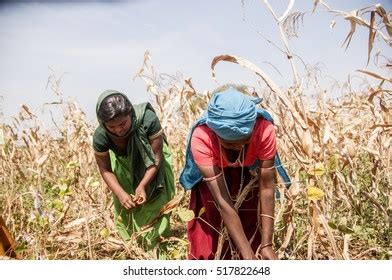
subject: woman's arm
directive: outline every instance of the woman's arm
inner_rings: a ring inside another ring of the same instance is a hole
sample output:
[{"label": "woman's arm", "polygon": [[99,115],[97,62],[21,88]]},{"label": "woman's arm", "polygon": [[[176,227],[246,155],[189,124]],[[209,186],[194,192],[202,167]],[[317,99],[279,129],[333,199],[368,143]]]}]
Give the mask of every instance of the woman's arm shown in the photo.
[{"label": "woman's arm", "polygon": [[275,173],[274,160],[269,160],[261,161],[259,175],[260,202],[261,204],[261,218],[260,216],[261,224],[261,235],[262,239],[261,248],[262,246],[261,252],[263,259],[278,259],[276,254],[273,250],[272,246],[273,242],[274,220],[275,194],[275,182],[274,184]]},{"label": "woman's arm", "polygon": [[110,160],[109,152],[102,154],[95,154],[95,158],[101,175],[104,180],[113,193],[115,194],[124,208],[128,209],[133,208],[135,204],[132,198],[122,187],[119,183],[115,175],[112,170]]},{"label": "woman's arm", "polygon": [[[233,204],[226,189],[224,180],[222,175],[214,180],[207,182],[210,191],[220,212],[223,221],[227,229],[230,236],[244,259],[256,259],[255,255],[247,238],[245,234],[244,230],[237,212],[234,208]],[[198,166],[201,173],[204,178],[210,178],[216,176],[222,172],[220,168],[213,166]]]},{"label": "woman's arm", "polygon": [[159,136],[149,140],[153,152],[155,156],[155,164],[146,169],[144,176],[135,191],[135,199],[137,204],[142,204],[146,201],[147,197],[145,190],[145,189],[148,185],[153,179],[156,175],[162,163],[163,153],[163,135]]}]

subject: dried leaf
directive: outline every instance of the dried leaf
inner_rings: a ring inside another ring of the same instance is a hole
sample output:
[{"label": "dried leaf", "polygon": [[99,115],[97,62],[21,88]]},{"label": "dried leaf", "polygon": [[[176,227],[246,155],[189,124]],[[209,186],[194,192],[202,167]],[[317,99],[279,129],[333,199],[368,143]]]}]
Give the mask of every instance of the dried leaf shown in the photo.
[{"label": "dried leaf", "polygon": [[392,83],[392,79],[390,78],[388,78],[376,73],[364,70],[356,70],[356,71],[364,73],[378,79],[387,81]]},{"label": "dried leaf", "polygon": [[392,36],[392,24],[388,16],[388,14],[382,6],[381,4],[376,4],[376,11],[382,18],[382,20],[388,33],[391,38]]},{"label": "dried leaf", "polygon": [[324,196],[324,191],[319,188],[312,186],[310,188],[309,186],[307,191],[308,199],[312,201],[316,201],[322,199]]},{"label": "dried leaf", "polygon": [[82,231],[74,231],[64,235],[56,236],[55,239],[57,242],[62,243],[75,243],[80,244],[83,240],[82,235]]},{"label": "dried leaf", "polygon": [[36,162],[38,166],[41,166],[48,160],[49,156],[48,154],[44,154],[44,155],[37,159]]},{"label": "dried leaf", "polygon": [[325,217],[321,212],[317,204],[315,204],[314,207],[318,217],[318,219],[322,225],[327,234],[327,236],[331,245],[332,245],[333,250],[336,259],[341,259],[342,257],[337,247],[335,238],[328,225]]},{"label": "dried leaf", "polygon": [[100,182],[99,181],[95,181],[91,183],[90,186],[94,188],[98,188],[100,186]]},{"label": "dried leaf", "polygon": [[302,139],[302,147],[304,151],[309,158],[311,158],[313,154],[313,143],[312,136],[309,130],[308,129],[304,131],[303,130]]},{"label": "dried leaf", "polygon": [[330,158],[328,162],[328,166],[327,167],[330,172],[336,172],[338,170],[339,164],[340,155],[338,154],[333,154]]},{"label": "dried leaf", "polygon": [[160,211],[160,215],[167,214],[173,211],[174,208],[178,206],[183,197],[184,196],[179,195],[177,196],[176,196],[171,200],[163,206],[161,207]]},{"label": "dried leaf", "polygon": [[202,207],[199,212],[198,217],[200,217],[204,214],[206,209],[204,208],[206,207]]},{"label": "dried leaf", "polygon": [[329,220],[328,223],[329,227],[331,227],[333,229],[337,229],[337,225],[331,220]]},{"label": "dried leaf", "polygon": [[375,11],[372,11],[371,13],[371,17],[369,30],[368,47],[368,54],[367,65],[368,65],[370,60],[370,56],[373,46],[376,33],[375,26]]},{"label": "dried leaf", "polygon": [[171,254],[171,259],[177,260],[181,258],[181,255],[179,250],[178,249],[174,249],[171,253],[170,256]]},{"label": "dried leaf", "polygon": [[195,216],[193,211],[188,209],[183,209],[185,210],[179,211],[178,210],[177,214],[183,222],[187,222],[193,220]]},{"label": "dried leaf", "polygon": [[22,112],[26,113],[30,118],[34,116],[35,116],[30,110],[27,105],[22,104],[21,106],[22,108]]},{"label": "dried leaf", "polygon": [[325,167],[323,163],[316,163],[315,165],[311,167],[308,171],[308,174],[314,176],[322,176],[325,172]]},{"label": "dried leaf", "polygon": [[348,227],[346,226],[348,225],[341,225],[339,224],[337,228],[340,231],[345,234],[353,234],[354,232],[354,230]]},{"label": "dried leaf", "polygon": [[95,216],[89,216],[76,219],[72,221],[64,226],[64,229],[69,229],[73,228],[78,227],[85,224],[85,223],[89,223],[99,218],[97,215],[93,215]]},{"label": "dried leaf", "polygon": [[110,232],[108,228],[104,228],[100,231],[100,235],[101,237],[106,239],[108,236],[109,238]]},{"label": "dried leaf", "polygon": [[293,181],[289,189],[289,192],[292,198],[295,198],[300,192],[300,183],[299,170],[297,170]]},{"label": "dried leaf", "polygon": [[[348,47],[355,32],[356,28],[356,24],[354,20],[350,20],[351,28],[349,33],[346,37],[342,45],[343,47],[347,41],[346,49],[345,47],[346,51]],[[345,19],[348,19],[346,16]]]}]

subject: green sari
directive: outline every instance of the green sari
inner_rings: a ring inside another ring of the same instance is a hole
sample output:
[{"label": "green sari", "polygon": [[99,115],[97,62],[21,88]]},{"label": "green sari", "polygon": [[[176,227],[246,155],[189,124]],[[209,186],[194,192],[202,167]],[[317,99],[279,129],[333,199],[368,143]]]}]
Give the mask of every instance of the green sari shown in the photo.
[{"label": "green sari", "polygon": [[[157,218],[161,208],[174,197],[174,177],[172,169],[172,159],[168,145],[164,142],[163,153],[165,159],[162,164],[165,171],[165,175],[163,181],[149,197],[145,204],[129,210],[123,208],[117,197],[113,195],[115,209],[116,225],[120,235],[125,240],[129,240],[132,234],[140,231],[142,227],[152,222]],[[130,184],[130,178],[132,175],[129,169],[129,156],[116,156],[111,150],[110,154],[112,169],[120,184],[127,193],[134,194],[137,185]],[[165,214],[160,217],[146,232],[142,234],[140,240],[145,248],[149,249],[153,248],[156,244],[157,239],[161,236],[166,237],[170,236],[170,214]]]},{"label": "green sari", "polygon": [[[98,118],[100,125],[96,130],[93,139],[94,150],[99,153],[109,151],[112,170],[123,189],[129,194],[135,195],[135,190],[144,176],[146,169],[154,164],[155,160],[155,156],[149,143],[148,139],[161,130],[161,126],[153,108],[149,103],[144,103],[137,105],[133,105],[130,113],[132,122],[132,126],[129,132],[124,136],[129,139],[126,152],[119,150],[113,142],[118,137],[110,133],[106,128],[102,121]],[[146,250],[154,249],[160,237],[166,237],[170,236],[170,214],[159,216],[160,210],[163,206],[173,198],[175,193],[172,157],[166,140],[164,140],[163,147],[163,157],[161,165],[155,177],[146,188],[147,199],[145,203],[132,209],[125,209],[117,198],[113,193],[116,227],[120,236],[126,241],[130,239],[133,234],[138,234],[138,240]],[[116,91],[109,90],[100,95],[97,105],[97,114],[103,100],[110,95],[119,94],[127,98],[125,95]],[[146,229],[143,227],[149,225]]]}]

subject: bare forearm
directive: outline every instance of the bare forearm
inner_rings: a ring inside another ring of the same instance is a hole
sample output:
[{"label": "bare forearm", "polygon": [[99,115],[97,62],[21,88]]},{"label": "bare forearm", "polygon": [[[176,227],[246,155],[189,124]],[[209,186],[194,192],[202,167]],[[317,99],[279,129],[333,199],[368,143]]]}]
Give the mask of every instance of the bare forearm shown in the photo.
[{"label": "bare forearm", "polygon": [[120,197],[123,192],[125,192],[121,185],[119,183],[114,173],[109,171],[103,171],[102,170],[101,175],[105,182],[108,186],[111,191],[118,197]]},{"label": "bare forearm", "polygon": [[263,164],[268,166],[260,168],[260,178],[259,183],[260,191],[261,217],[261,227],[262,245],[273,243],[274,220],[275,196],[275,184],[274,175],[275,175],[272,162],[264,162]]},{"label": "bare forearm", "polygon": [[261,228],[262,244],[265,244],[272,243],[273,232],[274,228],[274,221],[275,220],[270,217],[274,217],[274,209],[275,205],[274,198],[274,188],[266,187],[262,188],[260,192],[261,200]]},{"label": "bare forearm", "polygon": [[150,144],[154,153],[155,159],[155,164],[147,168],[145,173],[139,185],[140,186],[144,188],[152,181],[157,174],[162,163],[163,159],[163,152],[162,154],[163,146],[163,137],[161,136],[150,141]]},{"label": "bare forearm", "polygon": [[221,216],[224,223],[231,238],[244,259],[255,259],[255,255],[245,234],[243,230],[241,222],[238,215],[234,209],[230,207],[226,207],[221,210]]},{"label": "bare forearm", "polygon": [[140,181],[139,186],[141,186],[146,187],[153,179],[156,175],[158,171],[159,167],[156,165],[152,165],[154,166],[149,167],[146,171],[142,180]]}]

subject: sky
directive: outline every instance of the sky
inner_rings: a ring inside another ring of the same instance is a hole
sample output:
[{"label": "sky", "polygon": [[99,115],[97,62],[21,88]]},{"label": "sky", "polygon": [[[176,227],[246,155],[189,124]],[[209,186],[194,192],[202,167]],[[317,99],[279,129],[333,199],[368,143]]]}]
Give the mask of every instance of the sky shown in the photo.
[{"label": "sky", "polygon": [[[61,89],[64,95],[77,101],[90,120],[95,120],[94,108],[98,95],[106,89],[114,89],[127,93],[133,103],[152,100],[142,80],[133,78],[142,66],[145,51],[149,51],[156,71],[191,79],[196,91],[212,90],[219,85],[211,77],[210,63],[215,56],[223,54],[233,54],[247,59],[260,67],[284,89],[294,83],[290,66],[285,55],[271,44],[266,39],[283,48],[282,41],[276,23],[262,0],[202,0],[194,1],[172,0],[97,1],[0,1],[0,105],[5,121],[18,112],[21,104],[27,104],[34,113],[42,110],[42,103],[56,101],[56,97],[47,87],[47,81],[53,70],[61,80]],[[348,50],[341,46],[350,28],[349,22],[326,12],[319,6],[320,13],[306,13],[298,26],[298,38],[293,38],[288,41],[291,51],[308,65],[318,65],[322,71],[321,82],[326,86],[347,80],[348,75],[358,75],[357,69],[375,70],[372,60],[366,67],[368,31],[358,26]],[[253,73],[237,65],[222,63],[216,67],[217,81],[221,84],[229,82],[242,83],[257,86],[258,80]],[[380,2],[388,12],[392,9],[392,1],[379,1],[357,0],[353,1],[325,0],[332,8],[347,11],[361,8]],[[313,7],[313,0],[296,0],[292,11],[310,12]],[[379,50],[391,59],[391,49],[385,42],[376,39],[373,54]],[[277,14],[282,14],[289,1],[271,0]],[[297,58],[296,63],[301,73],[302,64]],[[330,28],[331,20],[336,20],[335,28]]]}]

